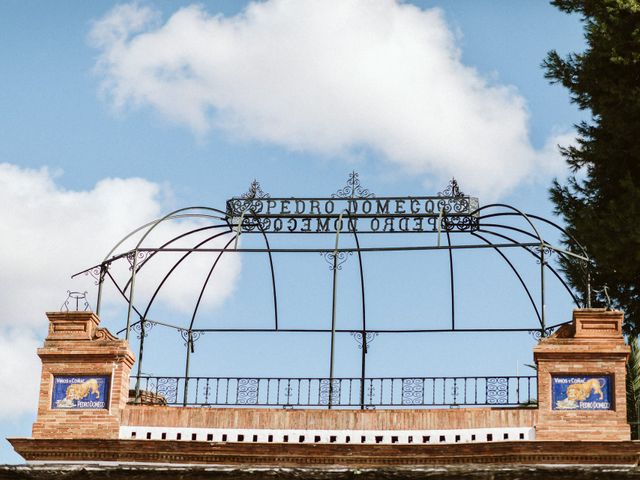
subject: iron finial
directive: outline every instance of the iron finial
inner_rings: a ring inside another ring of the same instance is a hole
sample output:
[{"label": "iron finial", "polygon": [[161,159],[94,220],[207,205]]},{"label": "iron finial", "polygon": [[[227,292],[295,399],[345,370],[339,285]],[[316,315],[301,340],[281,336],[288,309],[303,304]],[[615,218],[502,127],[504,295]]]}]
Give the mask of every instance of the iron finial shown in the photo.
[{"label": "iron finial", "polygon": [[268,198],[270,196],[263,191],[259,182],[255,178],[250,184],[249,189],[247,192],[241,195],[241,198],[246,199],[264,198]]},{"label": "iron finial", "polygon": [[74,311],[90,311],[90,306],[87,299],[87,291],[83,292],[71,291],[67,290],[67,297],[60,309],[62,311],[70,311],[70,306],[75,309]]},{"label": "iron finial", "polygon": [[359,174],[354,170],[349,175],[346,186],[338,190],[336,193],[332,194],[332,198],[371,198],[375,196],[373,193],[366,189],[361,186],[359,178]]},{"label": "iron finial", "polygon": [[460,190],[457,180],[453,176],[446,188],[442,191],[438,193],[439,196],[444,197],[462,197],[466,195]]}]

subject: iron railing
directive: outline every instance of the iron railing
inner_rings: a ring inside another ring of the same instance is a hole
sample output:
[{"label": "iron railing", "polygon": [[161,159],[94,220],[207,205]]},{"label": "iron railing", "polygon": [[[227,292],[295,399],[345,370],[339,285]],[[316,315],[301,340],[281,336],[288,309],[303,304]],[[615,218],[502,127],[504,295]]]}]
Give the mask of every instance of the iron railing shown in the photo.
[{"label": "iron railing", "polygon": [[357,407],[364,408],[387,407],[504,406],[535,406],[537,402],[537,380],[535,376],[371,378],[364,379],[364,389],[361,388],[361,378],[334,378],[331,386],[328,378],[206,377],[169,377],[141,376],[132,378],[132,402],[205,407],[213,406],[308,407]]}]

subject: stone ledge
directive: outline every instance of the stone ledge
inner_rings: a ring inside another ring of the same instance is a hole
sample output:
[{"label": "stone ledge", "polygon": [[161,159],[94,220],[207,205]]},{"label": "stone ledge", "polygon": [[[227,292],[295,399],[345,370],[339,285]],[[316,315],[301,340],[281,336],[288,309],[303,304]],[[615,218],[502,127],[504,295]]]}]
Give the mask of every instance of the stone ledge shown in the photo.
[{"label": "stone ledge", "polygon": [[50,440],[26,438],[9,438],[10,442],[16,451],[28,461],[101,462],[124,462],[190,464],[271,466],[278,467],[332,466],[357,467],[420,466],[474,464],[521,464],[534,465],[543,464],[584,465],[589,464],[636,465],[640,455],[640,443],[631,441],[609,442],[560,442],[556,441],[540,442],[509,442],[474,444],[434,445],[347,445],[261,444],[235,444],[206,442],[84,439],[72,440]]},{"label": "stone ledge", "polygon": [[343,480],[347,479],[372,480],[388,479],[403,480],[495,480],[517,480],[521,479],[534,480],[564,479],[568,480],[585,479],[603,479],[612,480],[637,479],[640,475],[640,470],[634,466],[568,465],[516,465],[512,464],[490,465],[482,464],[415,467],[388,467],[366,468],[324,467],[290,468],[233,466],[185,466],[107,465],[95,464],[53,464],[0,466],[0,480],[14,480],[18,478],[26,480],[109,480],[113,479],[150,480],[167,479],[178,480],[252,480],[265,478],[283,480]]}]

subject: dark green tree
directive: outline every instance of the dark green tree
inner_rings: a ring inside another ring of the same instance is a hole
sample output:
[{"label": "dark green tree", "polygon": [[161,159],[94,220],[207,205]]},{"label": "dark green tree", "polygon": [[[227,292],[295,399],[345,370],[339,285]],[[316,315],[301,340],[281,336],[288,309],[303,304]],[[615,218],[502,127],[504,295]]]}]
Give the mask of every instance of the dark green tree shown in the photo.
[{"label": "dark green tree", "polygon": [[628,421],[631,425],[631,435],[634,440],[640,437],[639,432],[640,422],[640,350],[637,338],[633,338],[628,342],[631,348],[631,352],[627,364],[626,386],[627,400],[627,417]]},{"label": "dark green tree", "polygon": [[[550,191],[556,212],[563,217],[569,233],[584,245],[593,261],[590,267],[591,283],[599,291],[592,296],[594,306],[606,303],[602,286],[607,285],[613,306],[625,311],[625,331],[635,337],[640,331],[640,0],[555,0],[551,3],[564,12],[581,15],[585,27],[586,49],[583,53],[572,53],[563,58],[555,51],[551,51],[543,63],[546,78],[568,88],[573,103],[590,114],[590,119],[577,125],[578,145],[560,149],[571,170],[571,175],[565,184],[555,181]],[[583,265],[561,258],[561,267],[572,287],[586,300],[587,290]],[[573,251],[578,247],[568,236],[562,240]]]}]

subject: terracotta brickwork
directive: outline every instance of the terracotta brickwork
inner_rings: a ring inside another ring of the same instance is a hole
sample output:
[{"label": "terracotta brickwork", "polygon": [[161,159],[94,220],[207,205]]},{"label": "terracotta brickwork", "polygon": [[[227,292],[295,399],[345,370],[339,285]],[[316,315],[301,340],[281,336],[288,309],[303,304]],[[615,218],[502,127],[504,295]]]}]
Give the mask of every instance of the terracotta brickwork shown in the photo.
[{"label": "terracotta brickwork", "polygon": [[[33,438],[118,438],[121,415],[128,398],[129,374],[135,358],[124,340],[119,340],[105,329],[99,327],[99,318],[91,312],[57,312],[47,314],[49,321],[49,331],[43,347],[37,352],[42,362],[42,369],[37,418],[32,430]],[[97,410],[86,410],[52,409],[53,378],[60,375],[107,376],[111,379],[108,408]]]},{"label": "terracotta brickwork", "polygon": [[317,409],[299,410],[252,408],[231,409],[227,408],[197,408],[127,405],[122,418],[122,425],[205,428],[254,429],[282,429],[355,430],[423,430],[516,427],[531,427],[536,423],[537,409],[489,408],[393,410],[321,410]]},{"label": "terracotta brickwork", "polygon": [[[42,370],[38,416],[33,426],[33,439],[11,439],[17,451],[29,460],[89,460],[205,463],[304,464],[308,457],[325,464],[427,464],[435,462],[519,462],[574,463],[578,461],[600,463],[623,461],[615,453],[615,445],[625,447],[624,459],[637,461],[638,447],[629,441],[630,429],[626,419],[625,374],[629,351],[621,332],[623,313],[598,309],[574,310],[573,323],[562,327],[553,336],[543,339],[533,350],[538,369],[538,408],[494,408],[391,410],[300,410],[241,408],[186,408],[155,405],[128,405],[129,377],[134,358],[126,343],[99,326],[99,319],[92,312],[68,312],[48,313],[49,333],[38,353],[42,361]],[[355,445],[346,453],[344,445],[336,446],[259,444],[265,459],[255,457],[256,445],[231,445],[197,441],[188,442],[119,440],[120,426],[296,430],[434,430],[523,427],[536,426],[536,442],[513,442],[433,447],[401,446],[392,447]],[[597,377],[607,376],[612,386],[608,391],[611,410],[553,410],[552,380],[554,376]],[[105,409],[51,408],[54,376],[107,376],[110,380],[109,402]],[[594,446],[593,455],[585,457],[584,446]],[[569,450],[554,457],[557,450],[566,445]],[[579,449],[572,441],[583,441]],[[385,452],[379,459],[374,459],[377,453]]]},{"label": "terracotta brickwork", "polygon": [[[542,340],[534,349],[534,358],[538,367],[538,399],[539,403],[538,422],[536,426],[536,440],[619,441],[630,439],[630,428],[627,422],[625,381],[626,375],[626,363],[630,350],[624,341],[621,330],[623,313],[619,311],[607,311],[603,309],[580,309],[573,312],[573,324],[564,326],[550,337]],[[552,403],[552,379],[553,375],[598,376],[609,376],[613,382],[612,397],[612,410],[554,410]]]},{"label": "terracotta brickwork", "polygon": [[[331,472],[326,470],[318,475],[305,475],[305,471],[263,473],[247,467],[269,466],[298,468],[311,466],[332,467],[338,466],[371,468],[389,466],[414,467],[418,466],[475,464],[473,474],[462,478],[511,478],[501,470],[494,473],[483,471],[481,464],[562,464],[637,465],[640,448],[637,442],[566,442],[562,441],[536,442],[496,442],[441,445],[367,445],[353,444],[349,445],[269,444],[196,442],[190,441],[101,440],[97,439],[62,440],[8,439],[14,447],[26,460],[77,462],[81,461],[104,462],[130,462],[172,464],[209,464],[242,466],[247,475],[206,471],[206,478],[244,479],[249,478],[358,478],[358,472]],[[599,475],[572,475],[566,468],[551,477],[543,471],[537,475],[530,469],[513,478],[575,479],[588,478],[610,479],[623,477],[614,476],[610,469]],[[374,472],[368,476],[364,471],[360,478],[404,478],[426,479],[442,478],[444,471],[434,472],[415,471],[415,476],[407,476],[408,470],[397,472]],[[100,475],[94,470],[81,470],[76,478],[142,478],[132,471],[119,475]],[[193,478],[191,474],[183,476],[164,469],[151,478]],[[637,478],[637,469],[623,478]],[[46,478],[69,478],[61,475]]]}]

